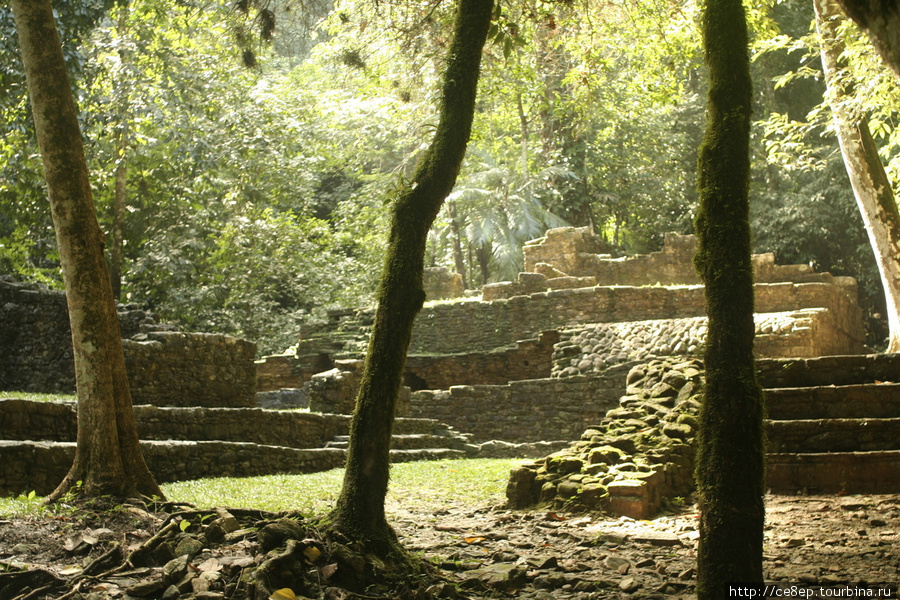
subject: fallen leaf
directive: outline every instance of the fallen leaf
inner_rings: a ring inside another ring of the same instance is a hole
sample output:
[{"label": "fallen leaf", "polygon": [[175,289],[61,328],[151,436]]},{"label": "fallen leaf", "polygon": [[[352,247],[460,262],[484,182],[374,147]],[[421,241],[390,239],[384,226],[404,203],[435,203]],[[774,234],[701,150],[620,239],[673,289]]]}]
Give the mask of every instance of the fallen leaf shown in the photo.
[{"label": "fallen leaf", "polygon": [[59,571],[60,574],[66,576],[79,574],[83,571],[82,567],[77,565],[70,565],[63,568]]},{"label": "fallen leaf", "polygon": [[471,537],[465,537],[464,540],[466,543],[473,544],[479,543],[483,542],[486,538],[481,536],[473,536]]},{"label": "fallen leaf", "polygon": [[297,597],[293,590],[289,588],[283,588],[274,592],[269,596],[269,600],[297,600]]},{"label": "fallen leaf", "polygon": [[320,570],[322,575],[325,579],[329,579],[338,569],[338,563],[333,563],[328,565],[323,566]]},{"label": "fallen leaf", "polygon": [[547,520],[558,521],[565,521],[568,519],[564,516],[561,516],[553,512],[548,512],[546,515]]},{"label": "fallen leaf", "polygon": [[216,558],[209,558],[197,566],[197,569],[202,572],[216,572],[221,570],[222,566]]},{"label": "fallen leaf", "polygon": [[317,547],[312,545],[307,547],[303,550],[303,554],[309,561],[313,563],[317,561],[322,555],[322,551]]}]

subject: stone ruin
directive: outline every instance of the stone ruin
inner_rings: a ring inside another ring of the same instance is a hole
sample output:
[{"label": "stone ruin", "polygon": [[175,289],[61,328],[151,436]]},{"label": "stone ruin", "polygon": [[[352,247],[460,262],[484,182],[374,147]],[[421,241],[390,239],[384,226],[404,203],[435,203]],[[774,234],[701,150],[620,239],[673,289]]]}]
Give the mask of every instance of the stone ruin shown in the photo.
[{"label": "stone ruin", "polygon": [[[155,316],[134,305],[119,305],[118,315],[133,403],[161,406],[217,406],[248,407],[255,405],[255,344],[224,335],[200,333],[184,333],[157,322]],[[52,393],[75,393],[75,380],[71,335],[64,293],[50,290],[43,286],[0,280],[0,390]]]},{"label": "stone ruin", "polygon": [[[428,299],[415,324],[397,416],[414,428],[444,428],[466,433],[451,451],[463,456],[513,455],[524,451],[515,444],[541,443],[545,453],[576,443],[566,450],[516,470],[510,483],[509,500],[515,507],[538,501],[569,508],[600,508],[638,516],[657,510],[662,497],[689,487],[690,437],[699,373],[698,359],[706,334],[704,296],[691,264],[694,236],[667,235],[661,252],[615,259],[587,228],[557,228],[525,246],[526,270],[515,281],[484,285],[480,297],[463,296],[459,279],[440,269],[428,271]],[[252,344],[224,336],[168,332],[149,315],[124,307],[137,329],[122,328],[135,403],[198,407],[195,414],[143,411],[139,427],[151,428],[156,440],[179,421],[202,423],[228,418],[228,440],[254,440],[259,423],[272,423],[269,410],[228,417],[221,407],[307,408],[317,414],[350,415],[374,313],[371,309],[331,310],[325,323],[305,327],[294,350],[253,362]],[[776,265],[771,254],[754,256],[758,356],[800,358],[864,352],[864,333],[855,280],[816,272],[805,265]],[[34,340],[47,335],[45,321],[22,307],[52,294],[7,283],[0,288],[0,322],[0,388],[25,387],[12,373],[63,371],[68,330],[40,348]],[[220,457],[233,455],[245,465],[250,447],[224,452],[212,438],[191,447],[193,452],[210,451],[228,475],[238,473]],[[335,465],[335,454],[312,448],[294,462],[326,468]],[[285,462],[283,447],[252,469],[263,472]],[[36,376],[28,385],[66,389],[66,379],[51,383]],[[64,304],[57,296],[53,310],[64,311],[53,319],[65,321]],[[32,327],[17,333],[12,321]]]},{"label": "stone ruin", "polygon": [[[426,304],[416,321],[404,380],[410,391],[409,416],[437,418],[481,441],[496,439],[518,442],[542,439],[574,439],[599,415],[616,406],[625,389],[628,370],[636,364],[661,357],[699,357],[705,338],[705,299],[692,265],[695,236],[666,234],[663,250],[646,255],[612,259],[601,240],[585,228],[559,228],[524,246],[526,269],[516,281],[484,285],[480,299],[468,297]],[[758,356],[798,358],[863,352],[864,332],[855,279],[814,272],[808,265],[776,265],[772,253],[754,256]],[[349,365],[363,356],[374,314],[371,309],[331,311],[327,322],[306,328],[294,352],[262,359],[257,365],[258,388],[267,402],[279,403],[289,388],[291,402],[326,408],[330,398],[342,398],[334,411],[347,411],[356,389],[338,391],[356,381]]]}]

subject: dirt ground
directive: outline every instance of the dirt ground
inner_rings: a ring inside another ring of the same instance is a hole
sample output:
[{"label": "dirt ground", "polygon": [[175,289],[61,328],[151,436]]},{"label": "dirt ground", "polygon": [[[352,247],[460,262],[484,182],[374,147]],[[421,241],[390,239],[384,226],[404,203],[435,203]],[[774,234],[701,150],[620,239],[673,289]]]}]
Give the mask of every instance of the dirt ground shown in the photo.
[{"label": "dirt ground", "polygon": [[[435,581],[422,586],[421,598],[488,598],[507,597],[531,600],[570,599],[684,599],[694,597],[698,512],[691,504],[647,521],[593,514],[580,515],[535,511],[510,511],[502,507],[438,506],[404,506],[393,504],[386,507],[403,545],[435,563],[451,586]],[[240,589],[232,583],[245,568],[261,563],[263,555],[254,531],[242,529],[228,535],[221,543],[197,549],[187,567],[188,577],[179,585],[151,586],[147,568],[101,575],[118,557],[109,556],[119,548],[126,552],[149,540],[165,523],[172,523],[171,513],[151,513],[137,507],[116,505],[94,513],[79,511],[29,519],[0,517],[0,600],[60,598],[66,590],[28,596],[27,590],[45,586],[50,579],[80,581],[65,597],[89,600],[155,598],[170,600],[241,600]],[[900,582],[900,495],[844,496],[769,496],[767,502],[764,560],[766,580],[785,584],[788,591],[779,597],[817,597],[810,590],[834,584],[853,584],[857,597],[871,597],[858,592],[860,583],[893,585],[892,599]],[[322,586],[319,598],[367,598]],[[231,509],[241,523],[268,515]],[[31,581],[20,577],[23,569],[43,575]],[[317,573],[327,579],[329,566],[322,566]],[[200,523],[189,522],[183,529],[189,532]]]}]

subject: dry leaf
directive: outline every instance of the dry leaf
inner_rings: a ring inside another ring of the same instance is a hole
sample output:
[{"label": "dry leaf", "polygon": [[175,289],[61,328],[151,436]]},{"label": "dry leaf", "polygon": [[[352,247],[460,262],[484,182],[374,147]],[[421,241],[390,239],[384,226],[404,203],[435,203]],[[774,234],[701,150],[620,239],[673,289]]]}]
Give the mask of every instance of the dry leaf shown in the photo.
[{"label": "dry leaf", "polygon": [[222,567],[219,562],[216,558],[209,558],[197,566],[197,570],[204,572],[215,572],[220,571]]},{"label": "dry leaf", "polygon": [[326,565],[321,568],[320,571],[323,577],[326,579],[330,578],[338,569],[338,563],[331,563],[333,564]]},{"label": "dry leaf", "polygon": [[274,592],[269,596],[269,600],[298,600],[296,595],[292,589],[288,588],[283,588]]},{"label": "dry leaf", "polygon": [[481,536],[473,536],[471,537],[465,537],[464,540],[466,543],[473,544],[479,543],[483,542],[486,538]]},{"label": "dry leaf", "polygon": [[82,566],[77,565],[68,565],[59,571],[60,574],[66,576],[80,574],[83,570]]},{"label": "dry leaf", "polygon": [[303,550],[303,554],[309,561],[313,563],[317,561],[322,555],[322,551],[317,547],[312,545],[307,547]]}]

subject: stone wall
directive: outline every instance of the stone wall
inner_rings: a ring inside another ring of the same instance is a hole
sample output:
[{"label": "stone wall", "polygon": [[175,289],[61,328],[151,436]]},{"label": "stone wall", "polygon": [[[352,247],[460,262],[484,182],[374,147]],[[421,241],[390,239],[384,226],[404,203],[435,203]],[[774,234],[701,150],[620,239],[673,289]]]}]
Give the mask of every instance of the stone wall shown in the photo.
[{"label": "stone wall", "polygon": [[[703,286],[657,287],[628,287],[624,286],[556,290],[489,302],[471,301],[435,305],[424,308],[415,322],[411,353],[449,353],[477,350],[483,351],[511,344],[518,340],[536,337],[540,331],[568,328],[586,323],[608,323],[697,317],[706,314]],[[834,313],[835,338],[841,340],[841,347],[833,350],[842,353],[851,354],[860,352],[865,344],[861,310],[856,301],[856,283],[850,278],[833,278],[832,282],[755,284],[756,308],[759,313],[786,312],[809,308],[826,308]]]},{"label": "stone wall", "polygon": [[287,388],[300,388],[316,374],[334,368],[334,362],[328,354],[323,352],[309,354],[301,357],[293,353],[278,355],[266,356],[256,362],[256,388],[258,392],[272,391]]},{"label": "stone wall", "polygon": [[436,419],[471,435],[474,443],[494,439],[514,442],[525,442],[543,440],[575,440],[586,427],[599,421],[609,408],[616,406],[625,386],[625,379],[630,365],[622,365],[611,369],[601,375],[517,381],[504,385],[453,386],[447,390],[424,390],[412,393],[410,417]]},{"label": "stone wall", "polygon": [[134,404],[150,404],[160,406],[253,406],[255,402],[255,344],[225,335],[198,333],[150,332],[145,341],[123,340],[126,365]]},{"label": "stone wall", "polygon": [[405,383],[414,391],[424,389],[446,389],[454,385],[501,385],[512,381],[550,377],[554,344],[559,340],[559,331],[541,331],[537,339],[520,340],[515,343],[515,347],[503,347],[484,352],[474,352],[434,355],[410,355],[406,360]]},{"label": "stone wall", "polygon": [[[627,285],[631,286],[693,284],[699,283],[692,261],[696,248],[696,236],[666,233],[662,250],[648,254],[614,258],[604,252],[602,241],[587,228],[558,228],[548,230],[544,237],[526,243],[523,248],[526,272],[543,275],[550,280],[563,276],[593,278],[598,286]],[[768,253],[753,256],[754,280],[761,283],[825,281],[830,275],[817,273],[808,265],[776,265],[774,254]],[[495,288],[490,294],[499,294]],[[513,287],[506,294],[514,293]]]},{"label": "stone wall", "polygon": [[428,301],[440,300],[460,297],[464,295],[464,289],[461,274],[452,272],[446,267],[425,267],[423,274],[423,287]]},{"label": "stone wall", "polygon": [[[143,405],[134,407],[139,437],[145,440],[219,441],[242,442],[299,448],[319,448],[338,436],[349,434],[350,415],[321,414],[298,411],[283,411],[247,408],[158,407]],[[36,402],[17,399],[0,399],[0,440],[43,440],[57,442],[73,442],[76,435],[76,415],[74,402]],[[433,421],[401,418],[396,423],[396,431],[408,434],[432,434],[436,426]]]},{"label": "stone wall", "polygon": [[[152,315],[132,305],[119,307],[119,319],[125,357],[134,404],[214,406],[252,406],[255,401],[255,344],[222,335],[173,332],[170,327],[158,324]],[[73,393],[75,389],[72,343],[64,294],[34,285],[0,281],[0,390]]]},{"label": "stone wall", "polygon": [[[696,317],[687,319],[676,319],[594,324],[561,331],[561,340],[554,348],[552,376],[559,377],[597,373],[615,364],[669,356],[700,356],[706,340],[707,317]],[[754,349],[757,358],[797,358],[839,354],[847,350],[846,340],[831,311],[819,308],[777,313],[759,313],[755,315],[756,334]]]},{"label": "stone wall", "polygon": [[[306,473],[338,468],[344,464],[345,454],[344,450],[327,448],[306,449],[245,443],[210,441],[141,441],[141,450],[150,470],[159,483],[216,477],[245,477],[278,473]],[[39,495],[47,495],[61,482],[71,466],[75,452],[75,443],[67,443],[40,441],[20,442],[0,441],[0,458],[6,467],[0,472],[0,495],[12,495],[34,491]]]}]

